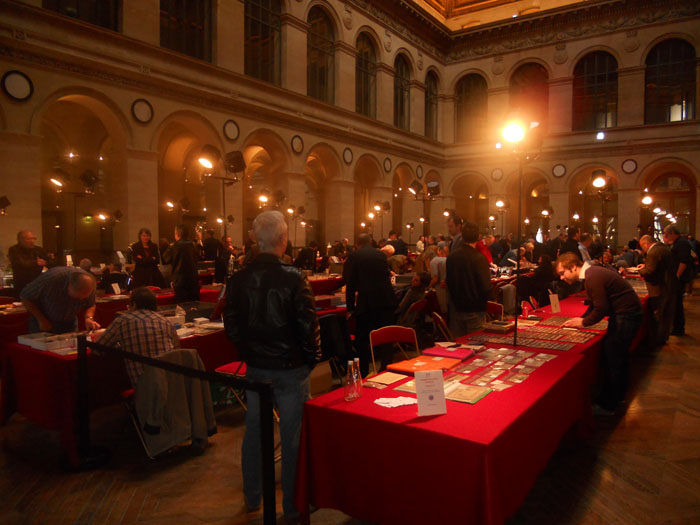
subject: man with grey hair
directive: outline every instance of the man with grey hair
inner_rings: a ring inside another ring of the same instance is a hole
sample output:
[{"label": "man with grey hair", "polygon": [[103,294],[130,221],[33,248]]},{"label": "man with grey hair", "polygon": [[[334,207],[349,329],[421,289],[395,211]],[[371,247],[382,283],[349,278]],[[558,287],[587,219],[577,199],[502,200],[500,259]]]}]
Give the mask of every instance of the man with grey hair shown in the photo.
[{"label": "man with grey hair", "polygon": [[[224,317],[226,332],[247,365],[246,378],[252,382],[271,382],[275,403],[279,409],[282,450],[282,474],[283,508],[286,519],[295,519],[299,515],[294,504],[296,469],[304,402],[309,398],[309,373],[321,357],[319,324],[316,314],[313,294],[303,272],[281,260],[287,245],[288,233],[284,216],[279,211],[264,211],[253,222],[253,234],[260,253],[243,269],[231,277],[227,292],[227,301]],[[259,401],[258,393],[247,390],[246,430],[242,446],[243,493],[249,510],[260,508],[262,494]]]},{"label": "man with grey hair", "polygon": [[638,267],[640,276],[645,280],[648,296],[648,303],[651,313],[649,327],[649,341],[651,346],[665,344],[668,338],[673,311],[672,307],[671,270],[671,253],[670,248],[659,242],[649,235],[643,235],[639,241],[640,246],[646,255],[644,263]]},{"label": "man with grey hair", "polygon": [[89,330],[99,330],[100,326],[94,319],[96,282],[94,276],[78,268],[72,267],[56,267],[42,274],[24,288],[20,296],[22,304],[32,316],[29,321],[29,333],[42,331],[57,333],[71,332],[77,330],[77,321],[76,317],[80,312],[84,312],[85,327]]}]

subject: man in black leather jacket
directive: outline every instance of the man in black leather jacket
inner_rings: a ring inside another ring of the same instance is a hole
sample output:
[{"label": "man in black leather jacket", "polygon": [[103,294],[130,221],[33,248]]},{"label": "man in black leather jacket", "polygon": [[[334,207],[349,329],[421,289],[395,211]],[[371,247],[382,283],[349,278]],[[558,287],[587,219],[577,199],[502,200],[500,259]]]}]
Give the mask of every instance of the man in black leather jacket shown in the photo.
[{"label": "man in black leather jacket", "polygon": [[[283,506],[285,517],[291,519],[299,517],[294,503],[296,468],[304,402],[309,398],[309,373],[321,357],[320,335],[312,291],[303,273],[298,269],[281,261],[287,245],[287,226],[283,215],[277,211],[266,211],[257,216],[253,224],[253,230],[260,252],[254,260],[230,279],[224,318],[227,334],[236,346],[247,366],[246,376],[249,381],[272,383],[275,403],[279,409],[282,450],[282,472]],[[247,390],[246,431],[242,446],[243,493],[249,509],[257,509],[261,503],[262,488],[259,407],[259,395],[255,392]]]}]

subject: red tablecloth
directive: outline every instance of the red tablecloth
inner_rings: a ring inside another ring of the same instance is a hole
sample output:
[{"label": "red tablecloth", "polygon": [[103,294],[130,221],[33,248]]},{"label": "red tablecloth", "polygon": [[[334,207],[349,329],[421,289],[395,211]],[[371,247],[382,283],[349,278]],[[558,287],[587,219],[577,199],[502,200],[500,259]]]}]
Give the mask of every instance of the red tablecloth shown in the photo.
[{"label": "red tablecloth", "polygon": [[[35,423],[47,428],[59,431],[61,445],[74,466],[79,462],[77,447],[76,422],[77,384],[77,354],[63,356],[35,349],[16,343],[9,343],[3,359],[0,412],[0,423],[4,423],[14,412],[19,412]],[[91,409],[118,402],[120,392],[130,386],[122,361],[113,358],[89,356],[89,394]],[[181,347],[197,349],[206,368],[209,372],[221,365],[238,359],[238,352],[222,330],[202,336],[192,336],[181,340]]]},{"label": "red tablecloth", "polygon": [[418,418],[416,405],[385,409],[373,403],[376,398],[409,395],[389,388],[381,390],[365,388],[360,399],[351,403],[344,402],[342,388],[306,403],[299,459],[297,503],[302,510],[310,503],[318,507],[339,509],[354,517],[381,523],[500,523],[517,510],[564,434],[574,423],[590,414],[589,382],[582,355],[562,353],[532,374],[526,381],[503,392],[493,392],[474,405],[447,401],[448,411],[446,415]]},{"label": "red tablecloth", "polygon": [[335,278],[313,279],[309,280],[314,295],[327,295],[332,294],[333,291],[343,286],[344,282],[343,277],[333,277]]}]

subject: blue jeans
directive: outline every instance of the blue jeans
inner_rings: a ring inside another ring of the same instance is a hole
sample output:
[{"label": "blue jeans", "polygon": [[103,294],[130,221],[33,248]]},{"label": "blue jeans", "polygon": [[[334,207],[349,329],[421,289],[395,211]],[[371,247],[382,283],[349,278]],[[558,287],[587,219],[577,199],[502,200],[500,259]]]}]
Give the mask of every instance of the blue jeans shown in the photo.
[{"label": "blue jeans", "polygon": [[629,348],[641,325],[643,316],[641,310],[639,312],[610,316],[608,329],[602,343],[602,350],[600,362],[601,386],[601,391],[596,402],[606,410],[615,411],[619,402],[625,398],[627,388],[628,376]]},{"label": "blue jeans", "polygon": [[450,311],[449,328],[455,338],[480,330],[483,326],[486,312],[461,312],[457,311],[452,307]]},{"label": "blue jeans", "polygon": [[[271,382],[273,391],[274,402],[279,411],[280,423],[280,433],[282,448],[282,471],[283,509],[286,517],[296,517],[298,513],[295,504],[295,482],[304,402],[309,398],[309,379],[310,369],[306,366],[285,370],[271,370],[255,368],[247,366],[246,379],[255,382]],[[247,504],[253,508],[260,505],[262,494],[262,466],[260,436],[260,405],[258,393],[246,390],[248,409],[246,416],[246,429],[242,445],[242,457],[243,491]]]}]

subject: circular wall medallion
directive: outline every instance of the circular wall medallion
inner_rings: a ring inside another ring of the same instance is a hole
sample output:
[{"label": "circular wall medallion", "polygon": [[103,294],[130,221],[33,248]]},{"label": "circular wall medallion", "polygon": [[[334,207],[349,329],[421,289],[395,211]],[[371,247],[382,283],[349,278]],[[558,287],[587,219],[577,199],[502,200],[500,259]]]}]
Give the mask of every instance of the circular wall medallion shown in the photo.
[{"label": "circular wall medallion", "polygon": [[384,169],[386,172],[390,172],[392,168],[392,162],[390,158],[388,157],[387,156],[384,160],[383,165]]},{"label": "circular wall medallion", "polygon": [[621,166],[623,172],[629,174],[633,173],[637,168],[637,164],[635,160],[631,159],[624,160]]},{"label": "circular wall medallion", "polygon": [[237,140],[240,132],[237,123],[233,120],[229,119],[224,123],[223,127],[223,131],[224,135],[228,140],[233,141]]},{"label": "circular wall medallion", "polygon": [[557,178],[562,177],[566,174],[566,167],[562,164],[557,164],[553,166],[552,170],[552,174]]},{"label": "circular wall medallion", "polygon": [[294,135],[291,140],[291,144],[292,150],[296,153],[301,153],[303,150],[304,146],[303,139],[298,135]]},{"label": "circular wall medallion", "polygon": [[152,120],[154,113],[153,109],[151,105],[147,100],[143,99],[136,99],[132,104],[131,109],[132,115],[137,122],[145,124],[149,123]]},{"label": "circular wall medallion", "polygon": [[503,175],[503,171],[499,168],[496,168],[491,172],[491,176],[494,181],[498,181],[502,179]]},{"label": "circular wall medallion", "polygon": [[11,70],[4,74],[1,82],[3,91],[11,98],[17,101],[26,101],[33,95],[33,85],[28,76],[21,72],[16,70]]},{"label": "circular wall medallion", "polygon": [[422,179],[423,175],[423,169],[421,165],[418,165],[416,169],[416,176],[419,180]]},{"label": "circular wall medallion", "polygon": [[346,147],[343,152],[343,159],[346,164],[351,164],[353,159],[353,153],[351,149],[352,148]]}]

